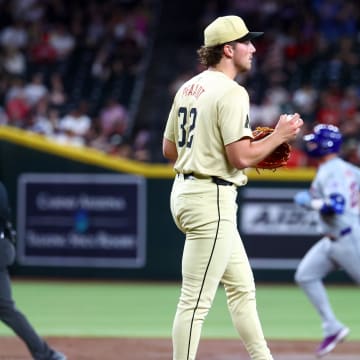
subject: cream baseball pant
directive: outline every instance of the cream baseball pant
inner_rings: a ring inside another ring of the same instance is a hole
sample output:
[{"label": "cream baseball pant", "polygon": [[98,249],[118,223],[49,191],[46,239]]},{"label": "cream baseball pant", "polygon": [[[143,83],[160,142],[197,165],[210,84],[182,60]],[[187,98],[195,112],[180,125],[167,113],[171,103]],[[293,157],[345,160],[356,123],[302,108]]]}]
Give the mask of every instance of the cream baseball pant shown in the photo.
[{"label": "cream baseball pant", "polygon": [[237,191],[235,186],[215,185],[211,179],[184,179],[181,174],[175,178],[171,194],[171,211],[175,222],[179,229],[186,234],[182,260],[182,283],[181,292],[173,325],[172,337],[173,341],[173,360],[195,360],[203,323],[212,305],[218,287],[221,282],[226,292],[228,308],[234,325],[239,334],[242,341],[252,360],[273,360],[265,340],[256,307],[255,286],[252,271],[237,228]]}]

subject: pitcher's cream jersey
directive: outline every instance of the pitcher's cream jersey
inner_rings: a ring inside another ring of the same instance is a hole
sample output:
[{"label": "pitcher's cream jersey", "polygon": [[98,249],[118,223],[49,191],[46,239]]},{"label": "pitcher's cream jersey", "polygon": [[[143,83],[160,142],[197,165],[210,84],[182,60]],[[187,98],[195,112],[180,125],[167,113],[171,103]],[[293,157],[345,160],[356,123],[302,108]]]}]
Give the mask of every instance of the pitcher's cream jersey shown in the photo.
[{"label": "pitcher's cream jersey", "polygon": [[253,137],[250,126],[249,107],[249,97],[247,91],[235,81],[231,79],[221,72],[206,70],[186,82],[178,91],[173,102],[164,133],[165,138],[176,144],[178,156],[174,166],[177,173],[192,173],[208,176],[217,176],[241,186],[247,184],[247,177],[243,170],[238,170],[231,165],[226,157],[225,146],[244,137]]}]

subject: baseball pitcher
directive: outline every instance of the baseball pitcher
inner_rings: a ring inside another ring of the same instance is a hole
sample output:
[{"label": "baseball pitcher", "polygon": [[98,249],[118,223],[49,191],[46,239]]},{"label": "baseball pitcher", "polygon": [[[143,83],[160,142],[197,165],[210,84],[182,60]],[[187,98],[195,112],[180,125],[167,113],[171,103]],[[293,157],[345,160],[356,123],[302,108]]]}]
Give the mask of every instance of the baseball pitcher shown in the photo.
[{"label": "baseball pitcher", "polygon": [[244,172],[245,168],[255,166],[284,142],[294,139],[304,121],[296,113],[288,122],[285,114],[281,116],[273,132],[260,140],[254,141],[250,123],[248,92],[234,80],[238,74],[250,70],[255,51],[252,40],[260,36],[261,32],[250,32],[242,19],[237,16],[218,17],[204,29],[204,45],[197,51],[201,62],[207,69],[185,83],[176,94],[168,117],[163,140],[163,155],[174,163],[175,175],[170,201],[171,211],[176,225],[186,236],[182,260],[182,286],[172,331],[174,360],[195,360],[203,323],[212,305],[219,283],[224,285],[229,310],[235,327],[252,360],[271,360],[272,356],[265,340],[256,307],[255,286],[252,271],[237,227],[237,187],[246,185],[247,177]]}]

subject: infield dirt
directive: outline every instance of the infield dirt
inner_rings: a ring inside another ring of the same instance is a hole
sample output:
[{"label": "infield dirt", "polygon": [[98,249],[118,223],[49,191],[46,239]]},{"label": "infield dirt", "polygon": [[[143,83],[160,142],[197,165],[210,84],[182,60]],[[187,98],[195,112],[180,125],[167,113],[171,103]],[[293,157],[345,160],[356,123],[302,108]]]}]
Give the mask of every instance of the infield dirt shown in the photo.
[{"label": "infield dirt", "polygon": [[[53,347],[63,352],[68,356],[68,360],[169,360],[172,358],[171,353],[171,339],[98,338],[56,337],[48,337],[47,340]],[[249,358],[239,340],[213,340],[203,339],[200,344],[197,360],[248,360]],[[268,342],[275,360],[305,360],[316,359],[314,352],[318,343],[313,341],[284,341],[276,340]],[[0,337],[0,360],[30,360],[30,357],[24,344],[16,337]],[[333,352],[325,357],[326,360],[360,360],[360,342],[348,341],[338,345]]]}]

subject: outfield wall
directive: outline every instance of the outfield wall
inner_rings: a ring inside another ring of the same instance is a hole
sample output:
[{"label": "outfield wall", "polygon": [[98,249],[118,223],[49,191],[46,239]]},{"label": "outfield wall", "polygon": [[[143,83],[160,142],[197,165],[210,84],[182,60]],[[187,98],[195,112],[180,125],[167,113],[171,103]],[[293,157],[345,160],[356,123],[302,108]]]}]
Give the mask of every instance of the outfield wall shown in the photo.
[{"label": "outfield wall", "polygon": [[[135,279],[146,280],[180,280],[180,267],[183,236],[173,223],[169,210],[169,197],[174,173],[170,166],[162,164],[145,164],[107,156],[93,149],[73,148],[55,144],[37,135],[6,127],[0,127],[0,178],[8,189],[13,221],[17,226],[19,237],[17,246],[18,256],[16,263],[10,269],[13,274],[21,276]],[[292,201],[293,194],[300,189],[307,188],[314,174],[314,169],[288,170],[249,172],[249,184],[239,191],[239,227],[257,278],[264,281],[291,280],[297,263],[306,250],[318,237],[316,233],[316,215],[307,213],[295,206]]]}]

